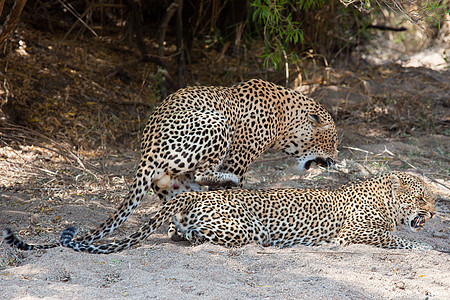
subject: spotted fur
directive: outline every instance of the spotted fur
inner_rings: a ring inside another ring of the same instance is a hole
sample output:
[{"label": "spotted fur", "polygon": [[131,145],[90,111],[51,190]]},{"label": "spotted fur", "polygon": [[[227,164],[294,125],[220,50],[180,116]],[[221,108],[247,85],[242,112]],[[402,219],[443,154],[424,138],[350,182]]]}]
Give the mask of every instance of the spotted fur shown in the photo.
[{"label": "spotted fur", "polygon": [[[132,213],[150,187],[163,202],[181,193],[188,191],[202,191],[208,187],[226,187],[239,186],[250,164],[269,148],[282,151],[297,158],[300,171],[308,167],[314,161],[323,165],[329,165],[337,155],[337,137],[335,125],[330,114],[320,104],[298,92],[258,79],[254,79],[229,87],[189,87],[178,91],[168,96],[152,114],[144,131],[141,147],[141,158],[135,177],[128,194],[114,214],[97,228],[84,237],[77,240],[84,244],[89,244],[116,230]],[[58,246],[58,243],[40,246],[48,248]]]},{"label": "spotted fur", "polygon": [[407,173],[393,172],[364,180],[349,183],[335,190],[305,189],[233,190],[182,193],[169,201],[142,227],[136,232],[128,237],[108,244],[96,245],[81,244],[72,240],[76,230],[72,227],[65,230],[61,236],[60,243],[77,251],[104,254],[125,250],[147,238],[156,229],[171,218],[178,228],[193,244],[207,241],[228,247],[237,247],[254,242],[267,246],[289,247],[298,244],[315,246],[325,244],[337,245],[366,244],[387,248],[408,249],[432,249],[429,245],[399,237],[392,234],[398,226],[404,224],[414,231],[420,231],[427,220],[436,213],[435,199],[427,184],[420,179]]}]

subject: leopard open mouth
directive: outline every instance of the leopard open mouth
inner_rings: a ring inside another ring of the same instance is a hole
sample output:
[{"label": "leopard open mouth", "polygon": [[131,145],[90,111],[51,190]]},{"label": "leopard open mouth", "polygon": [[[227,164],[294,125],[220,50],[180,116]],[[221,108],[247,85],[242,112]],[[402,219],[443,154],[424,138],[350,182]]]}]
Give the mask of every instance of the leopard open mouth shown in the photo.
[{"label": "leopard open mouth", "polygon": [[426,221],[426,218],[422,216],[416,216],[411,222],[410,226],[415,229],[419,231],[420,230],[422,230],[424,225]]},{"label": "leopard open mouth", "polygon": [[313,162],[314,162],[318,165],[323,166],[321,167],[326,167],[330,166],[334,164],[334,160],[330,158],[328,158],[324,159],[320,157],[317,158],[313,160],[310,160],[305,163],[305,169],[308,170]]}]

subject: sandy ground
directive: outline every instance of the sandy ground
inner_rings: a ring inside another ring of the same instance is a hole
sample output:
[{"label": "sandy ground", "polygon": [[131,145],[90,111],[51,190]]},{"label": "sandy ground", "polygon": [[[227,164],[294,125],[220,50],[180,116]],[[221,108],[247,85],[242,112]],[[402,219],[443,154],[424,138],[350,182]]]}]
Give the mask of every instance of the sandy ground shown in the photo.
[{"label": "sandy ground", "polygon": [[[450,279],[450,254],[436,251],[387,250],[365,245],[355,245],[335,248],[298,246],[284,249],[251,245],[232,250],[209,244],[194,246],[170,241],[165,234],[166,228],[161,228],[144,243],[132,249],[118,254],[98,255],[79,253],[60,248],[26,253],[12,250],[1,244],[0,253],[4,267],[0,271],[0,299],[105,299],[126,298],[185,299],[247,299],[251,298],[288,299],[449,299]],[[2,207],[3,214],[0,226],[8,226],[16,230],[24,229],[31,223],[45,223],[47,219],[62,218],[84,227],[94,226],[113,210],[114,204],[90,206],[76,198],[66,202],[53,201],[53,209],[47,216],[30,206],[30,195],[25,191],[2,192],[3,198],[9,205]],[[334,186],[343,180],[338,173],[315,169],[303,174],[298,174],[294,161],[282,161],[254,164],[249,172],[247,187],[313,186],[317,185]],[[445,200],[438,203],[438,215],[429,221],[422,232],[415,234],[402,229],[398,234],[429,243],[437,249],[450,250],[449,214],[450,210],[449,191],[435,182],[434,187]],[[147,197],[144,208],[132,217],[129,226],[120,229],[120,235],[130,232],[146,219],[147,213],[160,205],[151,197]],[[21,237],[28,241],[38,242],[55,238],[59,229],[54,232]],[[277,174],[274,178],[264,179],[268,174]],[[57,228],[64,228],[67,224],[58,224]]]},{"label": "sandy ground", "polygon": [[450,286],[449,255],[433,251],[424,252],[393,250],[386,250],[360,245],[337,249],[315,248],[299,246],[287,249],[267,248],[251,245],[235,250],[231,250],[208,244],[193,247],[170,243],[163,235],[155,235],[150,242],[138,248],[118,254],[103,256],[75,253],[65,249],[55,249],[40,253],[30,254],[21,266],[2,270],[0,285],[3,299],[45,298],[50,299],[110,299],[126,297],[136,298],[179,299],[205,298],[210,299],[245,299],[249,298],[292,299],[448,299]]},{"label": "sandy ground", "polygon": [[[438,203],[438,215],[428,222],[420,234],[401,231],[397,234],[428,243],[447,252],[431,251],[388,250],[362,245],[335,248],[298,246],[285,249],[252,245],[232,250],[209,244],[194,246],[170,241],[161,229],[144,243],[124,252],[105,256],[78,253],[62,248],[25,253],[7,248],[2,241],[0,245],[0,299],[109,299],[124,298],[187,299],[387,299],[450,299],[450,213],[449,190],[441,185],[450,186],[448,179],[449,162],[448,157],[450,140],[447,133],[389,140],[375,135],[355,123],[353,132],[339,124],[343,133],[339,159],[341,164],[340,172],[314,169],[299,175],[292,160],[270,160],[266,163],[255,163],[249,171],[246,187],[332,187],[354,179],[385,170],[406,170],[417,174],[416,166],[427,175],[426,179],[444,199]],[[104,159],[109,163],[108,173],[120,174],[112,178],[114,189],[93,188],[87,192],[82,183],[87,174],[76,176],[66,167],[50,167],[56,157],[46,156],[45,150],[40,149],[38,154],[29,149],[1,148],[0,183],[4,188],[0,192],[0,228],[9,227],[18,232],[20,237],[33,243],[53,240],[66,225],[75,225],[84,229],[91,228],[106,218],[113,210],[125,193],[125,182],[118,179],[138,161],[136,155]],[[157,208],[160,204],[149,199],[117,234],[123,235],[131,232],[145,221],[148,212]],[[68,186],[67,180],[75,181]]]}]

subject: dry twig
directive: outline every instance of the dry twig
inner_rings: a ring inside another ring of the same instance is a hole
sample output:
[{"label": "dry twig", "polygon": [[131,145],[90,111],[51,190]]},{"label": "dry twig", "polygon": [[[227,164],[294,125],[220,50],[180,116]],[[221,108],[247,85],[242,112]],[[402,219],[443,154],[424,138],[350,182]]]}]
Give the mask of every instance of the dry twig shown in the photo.
[{"label": "dry twig", "polygon": [[[101,172],[98,168],[91,164],[83,161],[80,157],[71,151],[68,147],[63,145],[48,137],[43,134],[21,126],[13,124],[2,122],[1,125],[2,129],[10,131],[15,132],[15,134],[8,135],[4,133],[0,133],[0,138],[22,142],[26,141],[42,148],[53,152],[63,157],[64,157],[70,161],[74,161],[80,166],[82,170],[90,174],[100,181],[97,175],[89,169],[93,169],[97,172]],[[41,144],[43,141],[56,147],[58,150]],[[20,133],[23,135],[20,136],[16,133]],[[89,168],[86,167],[88,164]]]},{"label": "dry twig", "polygon": [[415,170],[423,176],[427,178],[433,182],[442,186],[449,190],[450,190],[450,187],[444,184],[439,182],[433,178],[422,172],[421,171],[421,170],[405,160],[398,155],[393,153],[390,151],[385,147],[384,151],[380,153],[376,154],[370,151],[354,147],[349,147],[345,146],[342,148],[344,148],[361,152],[366,153],[366,159],[368,155],[380,156],[386,153],[387,154],[392,157],[406,164]]}]

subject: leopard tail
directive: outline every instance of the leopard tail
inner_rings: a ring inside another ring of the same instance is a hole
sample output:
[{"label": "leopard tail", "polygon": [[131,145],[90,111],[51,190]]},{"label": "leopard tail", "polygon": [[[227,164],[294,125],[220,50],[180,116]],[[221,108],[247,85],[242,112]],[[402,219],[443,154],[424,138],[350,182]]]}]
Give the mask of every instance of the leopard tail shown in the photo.
[{"label": "leopard tail", "polygon": [[78,252],[85,252],[95,254],[106,254],[118,252],[128,249],[149,237],[153,232],[169,220],[173,216],[179,213],[182,213],[189,210],[192,205],[192,201],[189,201],[189,197],[186,198],[181,194],[167,202],[149,221],[135,232],[127,237],[110,243],[97,245],[91,244],[84,244],[73,240],[77,230],[73,227],[69,227],[64,230],[61,235],[60,240],[61,245],[72,249]]},{"label": "leopard tail", "polygon": [[20,240],[20,239],[16,237],[12,231],[13,230],[11,230],[7,228],[3,230],[3,237],[6,244],[11,247],[26,251],[38,249],[47,249],[54,248],[60,246],[60,243],[58,242],[48,244],[36,245],[32,245]]},{"label": "leopard tail", "polygon": [[[133,212],[135,208],[139,205],[156,175],[154,171],[150,171],[148,175],[144,176],[136,176],[126,197],[122,202],[113,215],[112,215],[96,229],[90,231],[87,235],[77,238],[76,241],[81,244],[90,244],[97,240],[98,240],[111,233],[123,224]],[[142,172],[141,168],[138,168],[138,172]]]}]

